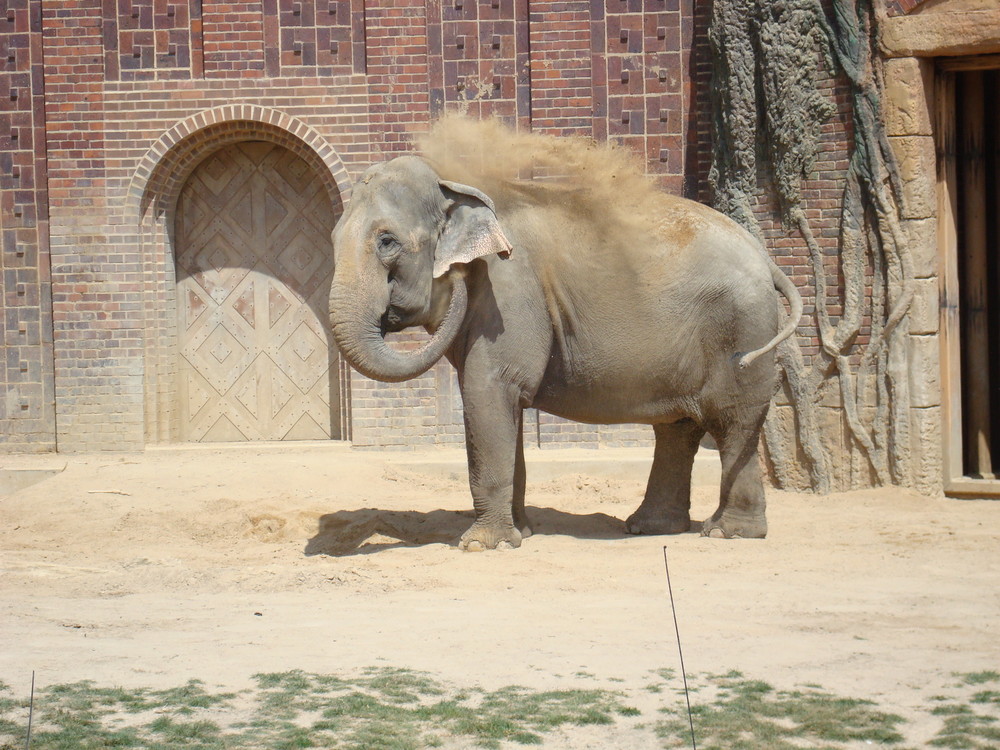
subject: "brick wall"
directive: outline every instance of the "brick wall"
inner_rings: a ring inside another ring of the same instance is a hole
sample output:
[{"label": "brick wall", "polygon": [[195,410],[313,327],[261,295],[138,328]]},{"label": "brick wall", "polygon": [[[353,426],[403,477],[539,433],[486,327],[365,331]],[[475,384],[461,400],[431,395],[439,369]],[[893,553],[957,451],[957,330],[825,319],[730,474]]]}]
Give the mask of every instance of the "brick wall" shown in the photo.
[{"label": "brick wall", "polygon": [[55,446],[51,303],[49,281],[49,250],[46,143],[40,0],[9,0],[0,22],[0,275],[0,324],[2,331],[0,366],[0,447],[9,450],[51,450]]},{"label": "brick wall", "polygon": [[[3,241],[4,356],[0,362],[0,424],[6,449],[123,449],[177,437],[171,421],[176,397],[175,310],[170,211],[186,173],[215,146],[238,139],[266,138],[286,145],[330,177],[330,193],[337,206],[347,199],[350,184],[368,164],[409,149],[411,140],[445,109],[461,109],[475,116],[498,115],[526,129],[618,140],[644,156],[648,170],[669,190],[704,199],[710,152],[708,4],[682,0],[262,0],[251,2],[128,0],[9,0],[0,22],[0,225]],[[451,368],[442,363],[411,384],[376,384],[354,373],[343,375],[357,445],[457,444],[462,438],[460,398]],[[839,209],[838,193],[847,145],[847,108],[837,81],[828,82],[842,110],[824,133],[824,150],[806,187],[806,201],[832,265],[836,239],[826,232]],[[528,410],[524,432],[537,443],[590,445],[648,443],[649,428],[580,426]],[[811,292],[804,244],[777,224],[764,194],[758,208],[772,251],[809,298]],[[405,334],[399,345],[417,345],[420,334]],[[802,340],[814,343],[815,333],[805,327]]]},{"label": "brick wall", "polygon": [[591,135],[595,101],[590,6],[589,1],[564,2],[557,0],[545,0],[532,3],[529,29],[530,37],[531,123],[533,130],[560,135]]}]

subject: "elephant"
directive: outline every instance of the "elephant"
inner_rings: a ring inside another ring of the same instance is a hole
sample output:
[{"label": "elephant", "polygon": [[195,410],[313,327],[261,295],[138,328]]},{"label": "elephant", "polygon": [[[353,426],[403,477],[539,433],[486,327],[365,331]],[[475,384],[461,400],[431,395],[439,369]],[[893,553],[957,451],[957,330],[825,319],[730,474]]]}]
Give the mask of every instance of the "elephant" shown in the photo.
[{"label": "elephant", "polygon": [[[585,200],[587,189],[569,182],[528,180],[473,184],[443,179],[434,163],[419,155],[405,154],[366,169],[333,232],[335,270],[329,300],[333,338],[346,360],[364,376],[395,383],[421,375],[444,356],[456,369],[463,403],[468,469],[476,520],[458,542],[463,550],[516,548],[532,533],[525,509],[525,462],[522,435],[523,410],[529,407],[572,420],[596,424],[635,423],[651,425],[655,436],[654,457],[643,500],[625,524],[631,534],[674,534],[690,531],[691,470],[698,446],[707,431],[718,444],[722,466],[719,508],[702,525],[703,536],[757,538],[766,536],[765,498],[758,457],[759,434],[777,385],[773,349],[795,331],[803,309],[799,293],[751,234],[724,215],[704,205],[651,188],[650,210]],[[404,352],[387,345],[385,335],[422,325],[432,336],[421,349]],[[791,310],[783,327],[781,295]]]}]

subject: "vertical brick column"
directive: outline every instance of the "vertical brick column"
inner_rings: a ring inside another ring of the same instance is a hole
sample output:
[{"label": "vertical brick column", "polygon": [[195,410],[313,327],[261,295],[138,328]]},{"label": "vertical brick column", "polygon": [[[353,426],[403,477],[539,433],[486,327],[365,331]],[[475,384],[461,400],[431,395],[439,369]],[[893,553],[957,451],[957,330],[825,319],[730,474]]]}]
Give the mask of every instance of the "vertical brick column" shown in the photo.
[{"label": "vertical brick column", "polygon": [[711,16],[711,4],[692,0],[682,0],[682,41],[686,63],[684,81],[685,123],[685,159],[683,195],[710,204],[708,174],[712,157],[712,127],[711,94],[712,61],[708,41],[708,32]]},{"label": "vertical brick column", "polygon": [[560,135],[593,135],[594,104],[591,56],[590,0],[531,0],[530,12],[531,130]]},{"label": "vertical brick column", "polygon": [[49,269],[47,174],[40,0],[10,0],[0,21],[0,290],[0,331],[0,450],[51,450],[55,448],[54,387],[52,371],[51,307]]},{"label": "vertical brick column", "polygon": [[264,76],[265,64],[264,39],[264,16],[261,2],[222,2],[218,0],[202,0],[202,38],[205,78],[259,78]]},{"label": "vertical brick column", "polygon": [[60,450],[82,450],[98,442],[107,447],[133,448],[142,446],[142,329],[136,320],[141,307],[140,258],[128,256],[108,237],[103,96],[104,61],[102,0],[71,0],[42,7],[45,58],[53,308],[58,439]]},{"label": "vertical brick column", "polygon": [[416,132],[426,131],[429,119],[428,63],[427,22],[424,10],[424,0],[370,0],[365,7],[365,35],[367,42],[367,68],[369,81],[372,142],[378,151],[398,152],[410,150],[409,137]]}]

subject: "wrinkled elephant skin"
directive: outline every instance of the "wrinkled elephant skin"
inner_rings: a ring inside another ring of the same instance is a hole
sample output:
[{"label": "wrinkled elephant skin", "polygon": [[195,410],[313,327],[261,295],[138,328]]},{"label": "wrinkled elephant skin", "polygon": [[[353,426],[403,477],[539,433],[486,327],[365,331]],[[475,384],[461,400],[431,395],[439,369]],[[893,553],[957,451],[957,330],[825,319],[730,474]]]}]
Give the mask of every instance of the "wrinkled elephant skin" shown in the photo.
[{"label": "wrinkled elephant skin", "polygon": [[[329,302],[334,336],[346,359],[366,376],[394,382],[417,376],[445,355],[457,370],[464,405],[470,484],[477,519],[459,541],[464,550],[518,547],[530,531],[524,508],[525,477],[521,416],[526,406],[588,424],[646,423],[655,429],[655,453],[645,497],[625,525],[633,534],[675,534],[690,529],[690,481],[695,452],[706,431],[716,439],[723,464],[720,506],[702,528],[705,536],[763,537],[766,533],[764,492],[758,464],[759,433],[776,386],[772,348],[793,332],[802,309],[799,296],[750,235],[714,209],[663,194],[657,217],[607,225],[608,216],[574,199],[574,191],[565,185],[525,182],[488,194],[472,186],[445,181],[421,158],[407,155],[370,168],[355,189],[350,205],[334,231],[336,269]],[[400,353],[385,345],[384,334],[418,324],[434,334],[418,353]],[[791,317],[781,330],[777,289],[790,301]]]}]

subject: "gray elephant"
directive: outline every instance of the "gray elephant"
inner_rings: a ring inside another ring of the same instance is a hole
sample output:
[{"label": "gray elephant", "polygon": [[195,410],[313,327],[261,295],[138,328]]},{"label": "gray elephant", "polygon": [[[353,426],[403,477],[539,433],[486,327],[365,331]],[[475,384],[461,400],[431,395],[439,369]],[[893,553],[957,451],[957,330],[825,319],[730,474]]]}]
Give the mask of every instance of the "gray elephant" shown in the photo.
[{"label": "gray elephant", "polygon": [[[654,190],[637,203],[613,206],[586,186],[564,181],[487,180],[474,185],[445,180],[423,157],[403,156],[367,169],[334,231],[335,271],[329,299],[334,338],[348,362],[367,377],[395,383],[420,375],[444,356],[456,367],[463,400],[469,473],[476,518],[459,542],[467,550],[518,547],[531,532],[526,515],[522,415],[526,406],[588,424],[641,423],[652,425],[655,435],[654,459],[644,498],[625,526],[633,534],[681,533],[690,529],[690,480],[695,452],[707,430],[718,444],[722,463],[721,502],[701,533],[727,537],[765,537],[765,499],[758,463],[759,433],[776,387],[772,348],[794,332],[803,307],[798,293],[750,235],[727,217],[703,205]],[[384,335],[411,326],[424,326],[433,336],[421,350],[403,353],[386,345]],[[792,315],[781,330],[777,289],[788,299]]]}]

